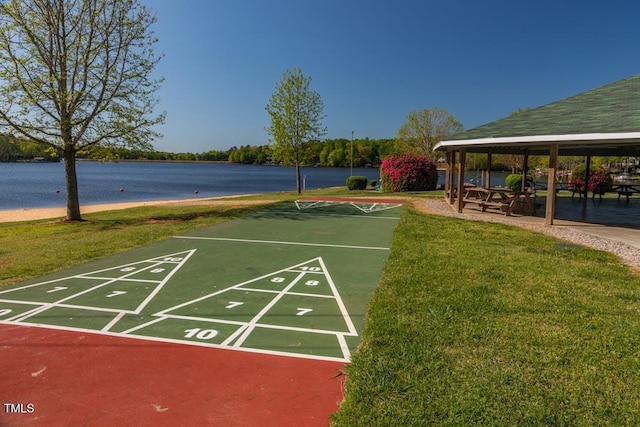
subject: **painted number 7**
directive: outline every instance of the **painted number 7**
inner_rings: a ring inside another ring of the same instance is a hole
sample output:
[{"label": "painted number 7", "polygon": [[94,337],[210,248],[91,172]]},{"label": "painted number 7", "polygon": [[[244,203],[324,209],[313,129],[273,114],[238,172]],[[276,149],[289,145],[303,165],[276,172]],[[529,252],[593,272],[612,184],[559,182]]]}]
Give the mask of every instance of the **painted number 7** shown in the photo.
[{"label": "painted number 7", "polygon": [[114,290],[116,291],[113,291],[105,297],[109,298],[114,297],[119,295],[123,295],[127,293],[126,291],[120,291]]},{"label": "painted number 7", "polygon": [[297,308],[298,312],[295,314],[298,316],[302,316],[309,312],[313,311],[313,309],[307,308]]},{"label": "painted number 7", "polygon": [[228,305],[224,308],[230,309],[244,304],[243,302],[229,301]]}]

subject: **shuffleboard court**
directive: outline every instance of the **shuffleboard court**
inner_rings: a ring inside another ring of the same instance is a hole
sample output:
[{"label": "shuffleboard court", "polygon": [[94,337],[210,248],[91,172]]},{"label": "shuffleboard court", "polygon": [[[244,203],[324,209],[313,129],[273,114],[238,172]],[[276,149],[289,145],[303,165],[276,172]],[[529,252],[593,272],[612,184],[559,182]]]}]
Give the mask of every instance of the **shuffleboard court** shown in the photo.
[{"label": "shuffleboard court", "polygon": [[166,240],[149,246],[0,290],[0,323],[35,326],[260,353],[343,362],[347,362],[356,347],[363,328],[366,305],[379,279],[384,262],[387,257],[392,233],[401,214],[401,204],[376,201],[318,200],[300,200],[273,206],[258,213]]},{"label": "shuffleboard court", "polygon": [[368,301],[379,280],[392,237],[402,209],[401,204],[369,200],[300,200],[272,206],[253,214],[13,286],[0,289],[0,379],[0,425],[289,425],[326,426],[342,398],[343,378],[341,372],[359,343]]}]

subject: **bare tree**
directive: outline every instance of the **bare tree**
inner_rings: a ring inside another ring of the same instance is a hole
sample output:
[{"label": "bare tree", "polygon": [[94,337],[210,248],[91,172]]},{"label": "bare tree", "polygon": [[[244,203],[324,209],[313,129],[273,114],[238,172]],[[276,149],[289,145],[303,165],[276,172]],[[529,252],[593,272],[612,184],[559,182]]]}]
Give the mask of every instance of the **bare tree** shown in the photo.
[{"label": "bare tree", "polygon": [[404,151],[416,152],[424,155],[431,159],[435,158],[434,157],[433,149],[435,145],[446,137],[463,130],[463,126],[450,114],[446,110],[438,108],[429,108],[431,109],[415,110],[407,114],[407,121],[398,129],[397,138],[399,148]]},{"label": "bare tree", "polygon": [[155,20],[150,11],[137,0],[13,0],[0,3],[0,127],[60,152],[65,162],[68,220],[81,220],[76,169],[76,155],[84,151],[121,146],[143,149],[151,149],[151,140],[159,134],[152,128],[164,121],[164,114],[154,114],[155,98],[161,79],[154,77],[152,73],[160,58],[153,54],[153,46],[157,40],[150,29]]}]

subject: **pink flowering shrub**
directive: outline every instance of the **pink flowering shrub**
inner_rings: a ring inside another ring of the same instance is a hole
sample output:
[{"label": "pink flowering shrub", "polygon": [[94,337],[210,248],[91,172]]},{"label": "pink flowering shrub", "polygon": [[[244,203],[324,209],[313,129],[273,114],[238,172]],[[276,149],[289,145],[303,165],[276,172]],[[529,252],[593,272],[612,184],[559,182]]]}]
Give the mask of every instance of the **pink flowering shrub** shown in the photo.
[{"label": "pink flowering shrub", "polygon": [[414,191],[435,190],[438,180],[438,174],[436,165],[424,156],[412,154],[402,154],[404,155],[390,156],[384,159],[381,165],[381,185],[384,192],[397,192]]},{"label": "pink flowering shrub", "polygon": [[569,190],[584,192],[585,190],[585,182],[584,177],[580,178],[581,177],[575,177],[575,179],[573,175],[569,178]]},{"label": "pink flowering shrub", "polygon": [[597,169],[590,177],[588,187],[589,190],[597,194],[603,194],[607,191],[611,191],[613,184],[613,179],[609,173],[602,169]]},{"label": "pink flowering shrub", "polygon": [[580,165],[573,170],[569,180],[569,187],[571,190],[584,192],[587,189],[597,194],[603,194],[607,191],[610,191],[613,185],[613,181],[610,174],[602,168],[590,168],[590,178],[586,189],[585,186],[585,176],[586,168],[584,165]]}]

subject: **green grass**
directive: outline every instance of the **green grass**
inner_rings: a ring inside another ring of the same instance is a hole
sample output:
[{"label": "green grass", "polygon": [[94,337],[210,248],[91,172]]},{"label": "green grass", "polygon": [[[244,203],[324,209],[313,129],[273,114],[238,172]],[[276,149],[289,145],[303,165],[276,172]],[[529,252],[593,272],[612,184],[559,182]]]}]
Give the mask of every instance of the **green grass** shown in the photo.
[{"label": "green grass", "polygon": [[425,215],[407,207],[395,234],[383,278],[369,306],[367,323],[361,346],[347,369],[346,399],[333,419],[335,426],[367,426],[374,425],[413,426],[437,425],[441,426],[640,425],[640,279],[611,254],[564,243],[556,239],[511,226]]},{"label": "green grass", "polygon": [[0,223],[0,286],[11,284],[83,263],[90,260],[121,252],[198,228],[212,225],[239,215],[251,212],[260,208],[248,206],[167,206],[145,207],[83,215],[85,222],[69,222],[57,220],[47,220],[12,223]]},{"label": "green grass", "polygon": [[[512,425],[640,425],[640,277],[621,264],[613,255],[564,242],[512,226],[421,214],[407,205],[395,235],[382,280],[368,308],[367,323],[361,346],[347,369],[346,398],[333,420],[336,426]],[[0,224],[0,286],[15,283],[219,222],[253,211],[258,207],[165,206],[148,207],[86,215],[87,222],[39,221]],[[380,193],[329,189],[305,193],[305,195],[384,196]],[[241,199],[293,200],[296,196],[290,193],[245,197]],[[442,197],[442,192],[432,192],[418,197]]]},{"label": "green grass", "polygon": [[[226,206],[207,206],[203,205],[181,206],[161,205],[83,215],[87,222],[69,222],[58,220],[46,220],[11,223],[0,223],[0,287],[74,266],[90,260],[121,252],[195,229],[212,225],[255,210],[260,207]],[[335,196],[363,197],[380,196],[379,192],[365,191],[350,191],[343,187],[304,192],[303,197],[330,195]],[[256,200],[279,201],[295,200],[298,196],[292,191],[223,199],[219,200],[236,201]]]}]

